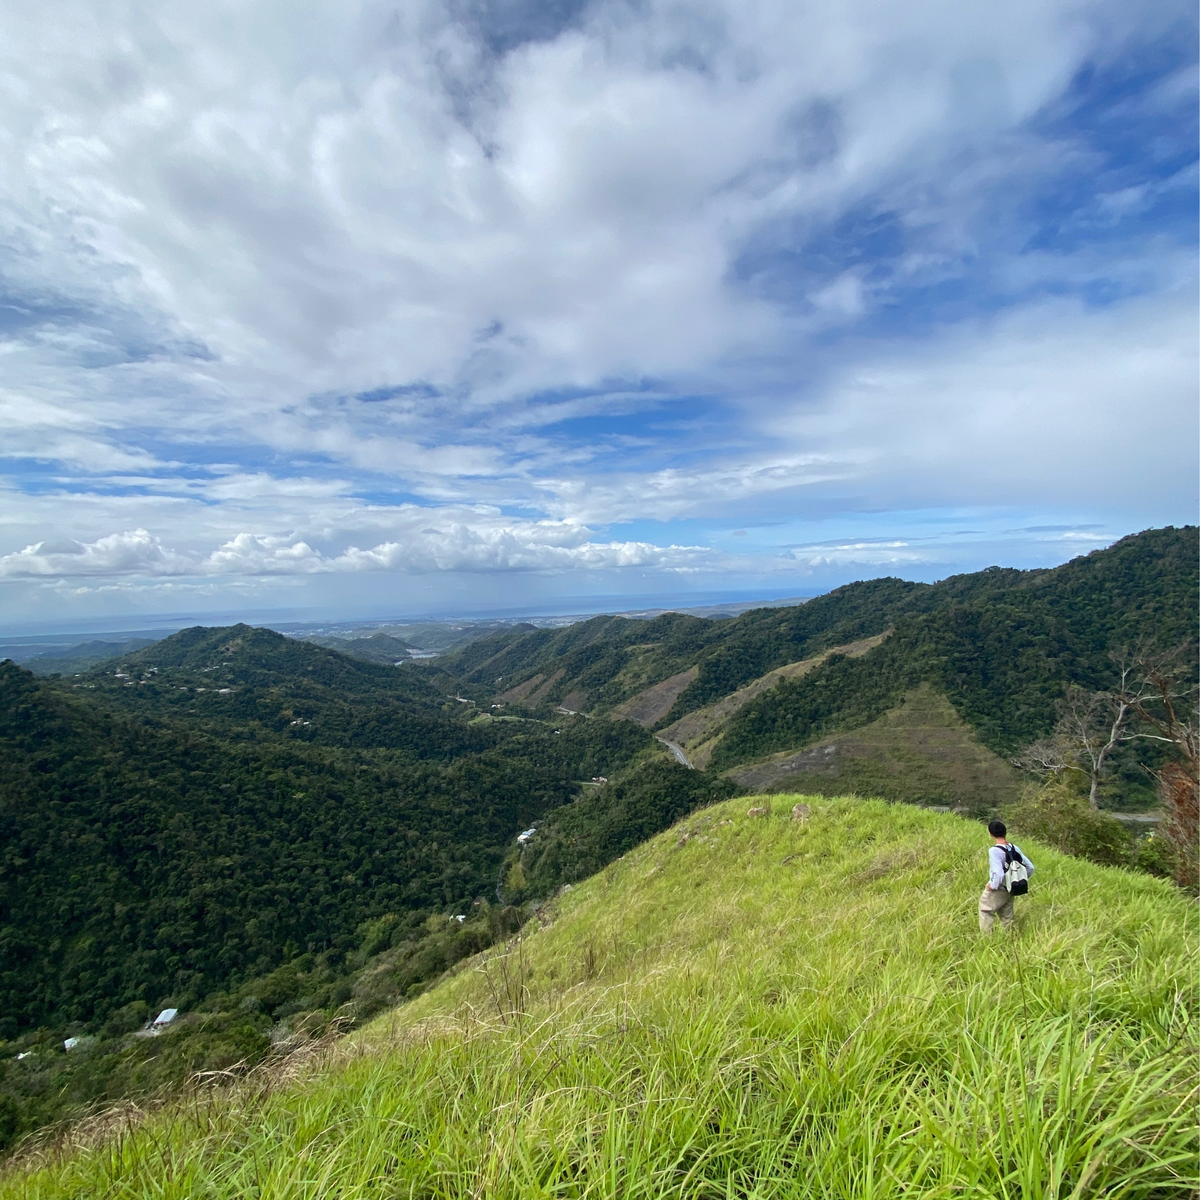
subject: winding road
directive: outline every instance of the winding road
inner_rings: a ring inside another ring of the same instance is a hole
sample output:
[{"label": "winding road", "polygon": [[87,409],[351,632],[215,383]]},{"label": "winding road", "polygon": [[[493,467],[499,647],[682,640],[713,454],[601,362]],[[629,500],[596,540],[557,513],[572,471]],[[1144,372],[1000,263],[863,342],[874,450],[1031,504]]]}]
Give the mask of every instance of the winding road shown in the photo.
[{"label": "winding road", "polygon": [[672,753],[675,759],[681,764],[691,769],[695,769],[682,748],[678,745],[662,737],[655,738],[666,746]]}]

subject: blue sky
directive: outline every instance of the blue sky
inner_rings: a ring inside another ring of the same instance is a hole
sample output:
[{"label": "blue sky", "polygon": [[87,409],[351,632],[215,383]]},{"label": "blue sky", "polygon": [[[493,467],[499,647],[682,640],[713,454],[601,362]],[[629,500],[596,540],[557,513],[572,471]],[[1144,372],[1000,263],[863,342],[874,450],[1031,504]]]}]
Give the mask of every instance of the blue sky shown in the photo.
[{"label": "blue sky", "polygon": [[0,624],[175,613],[302,612],[342,616],[553,608],[594,598],[806,594],[879,573],[929,580],[989,565],[1050,566],[1147,526],[1195,521],[1197,506],[1197,36],[1194,5],[1017,0],[1003,5],[749,2],[305,4],[34,4],[16,0],[0,27]]}]

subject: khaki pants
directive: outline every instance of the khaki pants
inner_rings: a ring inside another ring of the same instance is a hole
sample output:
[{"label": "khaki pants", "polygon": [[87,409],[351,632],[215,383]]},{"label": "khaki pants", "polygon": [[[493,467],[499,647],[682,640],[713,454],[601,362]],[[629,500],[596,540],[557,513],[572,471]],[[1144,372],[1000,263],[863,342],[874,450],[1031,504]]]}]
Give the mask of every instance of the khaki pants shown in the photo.
[{"label": "khaki pants", "polygon": [[1008,890],[1002,887],[994,891],[985,887],[979,901],[979,922],[981,931],[988,933],[992,931],[995,919],[998,915],[1004,927],[1012,927],[1014,919],[1014,904],[1012,895]]}]

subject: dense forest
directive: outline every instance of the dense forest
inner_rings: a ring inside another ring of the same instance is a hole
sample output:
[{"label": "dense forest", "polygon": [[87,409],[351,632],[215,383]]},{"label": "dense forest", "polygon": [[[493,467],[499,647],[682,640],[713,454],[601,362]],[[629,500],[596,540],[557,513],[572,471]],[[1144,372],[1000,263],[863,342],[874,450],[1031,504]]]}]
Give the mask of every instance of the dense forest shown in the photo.
[{"label": "dense forest", "polygon": [[[424,987],[455,962],[517,926],[542,897],[597,870],[699,806],[736,793],[730,770],[872,722],[916,694],[944,697],[986,750],[1007,756],[1051,729],[1066,684],[1102,689],[1112,683],[1112,653],[1145,644],[1196,646],[1197,529],[1150,531],[1050,571],[991,570],[928,585],[885,579],[850,585],[801,605],[712,620],[676,613],[645,621],[602,616],[560,629],[501,628],[429,661],[387,661],[399,640],[357,656],[253,627],[194,628],[90,667],[44,679],[5,661],[0,671],[0,1141],[81,1107],[179,1082],[189,1071],[253,1062],[296,1031],[363,1017]],[[676,764],[653,733],[779,668],[804,661],[809,668],[761,683],[723,717],[705,771]],[[1145,803],[1150,794],[1145,750],[1115,756],[1108,803]],[[168,1005],[185,1015],[158,1038],[142,1037],[147,1016]],[[658,695],[662,702],[622,719],[638,696]],[[828,653],[872,637],[859,651]]]},{"label": "dense forest", "polygon": [[1113,686],[1117,670],[1112,656],[1147,643],[1195,647],[1198,579],[1195,530],[1167,529],[1123,540],[1108,550],[1038,574],[994,570],[945,582],[944,602],[925,611],[894,614],[894,634],[862,659],[834,658],[821,670],[785,684],[740,712],[714,752],[713,765],[717,768],[803,744],[824,732],[864,724],[898,704],[906,692],[924,682],[943,691],[986,746],[1007,755],[1048,732],[1055,722],[1056,703],[1068,681],[1094,690]]},{"label": "dense forest", "polygon": [[[222,630],[192,629],[69,679],[43,680],[8,662],[0,665],[0,1141],[90,1104],[181,1082],[188,1071],[221,1069],[262,1058],[281,1029],[365,1018],[382,1003],[396,1002],[522,919],[498,887],[515,834],[554,808],[567,806],[591,777],[643,769],[658,756],[650,735],[634,723],[561,715],[553,722],[493,718],[436,690],[417,669],[379,666],[241,625]],[[142,1037],[148,1017],[169,1006],[188,1014],[160,1037]]]},{"label": "dense forest", "polygon": [[[1068,680],[1099,688],[1111,682],[1110,652],[1148,641],[1171,646],[1196,640],[1197,529],[1154,529],[1053,569],[1026,571],[994,568],[928,585],[888,578],[851,584],[792,608],[752,610],[733,620],[708,620],[672,613],[647,622],[604,616],[563,629],[525,633],[499,632],[438,661],[435,675],[478,699],[492,699],[539,675],[547,682],[533,693],[540,703],[554,705],[573,695],[572,708],[607,712],[642,689],[693,667],[696,673],[657,725],[664,726],[780,666],[895,628],[900,648],[887,651],[908,672],[908,681],[926,678],[946,688],[960,712],[992,747],[1005,751],[1044,732],[1053,722],[1054,701]],[[745,754],[780,746],[778,738],[746,732]],[[894,670],[887,672],[890,703],[903,682]],[[854,695],[845,703],[869,707],[869,697]],[[865,670],[874,678],[880,667],[873,661]],[[813,677],[809,689],[825,686]]]},{"label": "dense forest", "polygon": [[[362,685],[362,664],[261,631],[222,631],[220,650],[239,664],[216,672],[215,684],[237,679],[238,694],[201,696],[191,726],[173,717],[185,679],[206,666],[194,643],[218,640],[193,629],[154,647],[154,668],[139,660],[109,679],[124,691],[123,675],[156,668],[158,681],[137,689],[127,706],[166,714],[137,720],[103,702],[103,679],[87,700],[58,690],[10,664],[0,664],[0,768],[5,779],[0,831],[4,852],[0,889],[0,1034],[62,1021],[99,1021],[132,1000],[193,1003],[207,992],[273,968],[289,953],[347,948],[361,922],[385,912],[459,907],[493,891],[502,851],[520,829],[550,808],[568,802],[581,779],[620,767],[651,740],[634,724],[566,719],[553,730],[535,721],[475,721],[396,701],[414,694],[425,704],[424,680],[382,697]],[[293,732],[296,711],[311,712],[313,725]],[[226,699],[238,704],[234,714],[217,706]]]}]

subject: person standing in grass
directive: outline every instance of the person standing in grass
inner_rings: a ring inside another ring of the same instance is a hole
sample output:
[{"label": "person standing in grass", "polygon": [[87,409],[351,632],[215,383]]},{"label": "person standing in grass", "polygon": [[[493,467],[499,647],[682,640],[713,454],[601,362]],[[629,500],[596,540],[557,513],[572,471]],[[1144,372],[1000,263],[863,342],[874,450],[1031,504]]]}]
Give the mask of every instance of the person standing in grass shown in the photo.
[{"label": "person standing in grass", "polygon": [[1015,845],[1007,841],[1005,824],[997,819],[988,824],[988,830],[994,840],[994,844],[989,850],[989,878],[979,902],[979,920],[981,932],[991,933],[997,915],[1005,927],[1011,927],[1014,920],[1014,900],[1006,879],[1006,874],[1010,861],[1019,861],[1031,876],[1035,866]]}]

